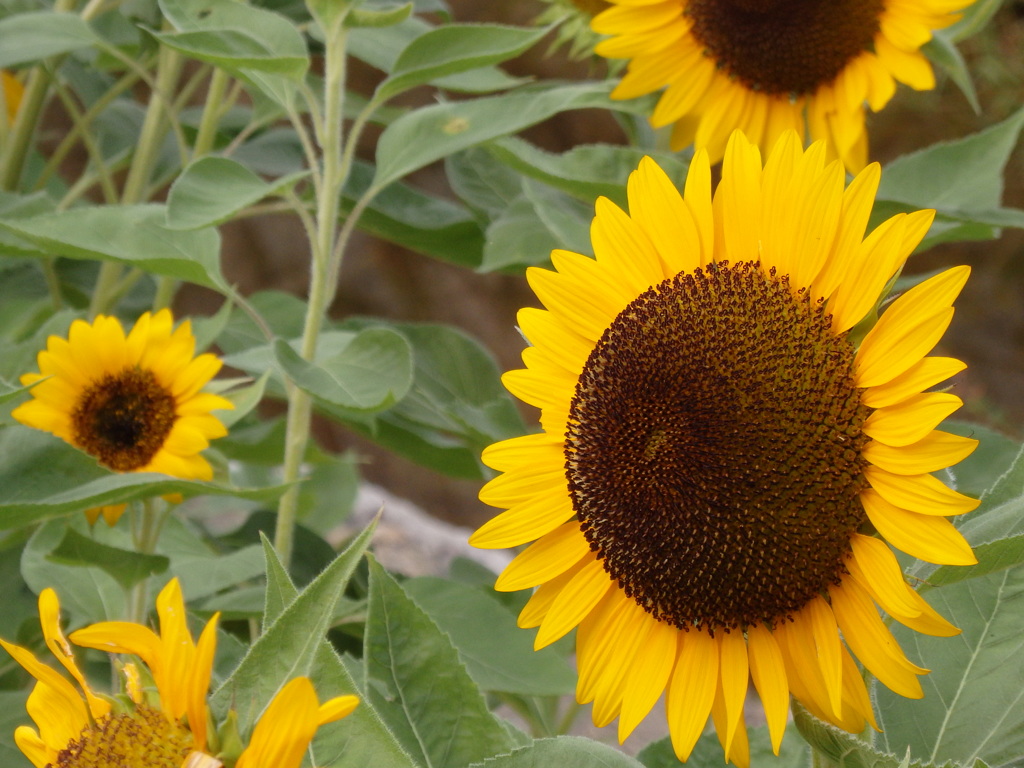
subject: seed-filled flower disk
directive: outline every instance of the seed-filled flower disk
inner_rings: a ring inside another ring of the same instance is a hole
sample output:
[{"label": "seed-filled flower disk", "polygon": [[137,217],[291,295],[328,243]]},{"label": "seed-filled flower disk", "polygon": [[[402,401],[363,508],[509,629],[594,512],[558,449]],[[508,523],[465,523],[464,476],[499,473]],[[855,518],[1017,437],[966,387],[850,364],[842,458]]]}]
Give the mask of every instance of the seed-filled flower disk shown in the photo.
[{"label": "seed-filled flower disk", "polygon": [[[38,681],[27,701],[27,710],[37,727],[19,726],[14,733],[17,746],[37,768],[218,768],[224,764],[217,756],[234,761],[235,768],[297,768],[319,726],[348,716],[359,702],[355,696],[340,696],[320,704],[310,679],[298,676],[280,689],[256,724],[248,745],[238,754],[222,755],[217,745],[218,735],[208,727],[209,713],[206,699],[215,651],[217,614],[207,624],[196,642],[189,633],[180,585],[176,579],[168,583],[157,599],[160,633],[133,622],[104,622],[80,629],[66,638],[60,627],[60,609],[56,592],[46,588],[39,596],[40,623],[47,646],[75,683],[38,659],[29,650],[0,640],[0,645]],[[93,692],[73,657],[71,644],[121,654],[132,654],[144,663],[141,668],[132,663],[124,666],[128,704],[111,705],[112,698]]]},{"label": "seed-filled flower disk", "polygon": [[948,325],[969,268],[960,266],[928,279],[892,301],[857,346],[849,332],[874,311],[888,283],[929,229],[933,211],[897,215],[864,236],[880,173],[873,163],[844,188],[844,170],[819,141],[804,152],[796,132],[785,132],[763,166],[758,149],[737,131],[725,151],[722,181],[712,198],[708,153],[697,152],[682,195],[649,157],[628,180],[629,214],[600,198],[591,231],[596,260],[561,250],[551,254],[555,270],[530,269],[527,278],[546,309],[523,309],[518,320],[531,345],[522,353],[526,368],[505,374],[508,390],[541,410],[542,432],[497,443],[484,452],[484,462],[502,473],[482,488],[481,500],[504,510],[470,538],[477,547],[513,547],[532,542],[498,578],[498,590],[537,589],[519,617],[521,627],[538,627],[536,646],[543,647],[577,628],[578,700],[592,703],[596,725],[619,719],[620,740],[628,736],[664,692],[672,740],[678,757],[687,759],[710,714],[729,760],[741,766],[749,761],[743,706],[750,675],[764,705],[775,751],[785,730],[790,693],[818,717],[855,733],[876,721],[855,657],[884,684],[904,696],[921,697],[921,669],[903,655],[876,610],[924,634],[957,634],[906,582],[889,544],[934,564],[975,563],[970,548],[947,519],[977,506],[932,475],[968,456],[977,442],[934,429],[962,403],[953,393],[927,391],[964,368],[959,360],[929,355]]},{"label": "seed-filled flower disk", "polygon": [[598,44],[595,52],[608,58],[629,59],[628,71],[611,95],[625,99],[663,91],[650,120],[655,127],[673,124],[672,147],[677,150],[692,143],[708,150],[713,163],[721,159],[730,132],[739,128],[766,152],[786,128],[804,132],[805,116],[812,140],[827,140],[830,156],[839,156],[853,172],[863,168],[867,160],[864,103],[877,112],[889,102],[898,81],[922,91],[935,87],[934,70],[919,49],[931,39],[933,30],[949,26],[960,17],[954,13],[971,4],[972,0],[610,0],[615,6],[593,18],[593,30],[613,37]]},{"label": "seed-filled flower disk", "polygon": [[[95,457],[103,465],[117,472],[157,472],[185,479],[211,480],[213,473],[210,464],[201,454],[211,440],[228,432],[211,411],[235,407],[223,397],[201,390],[221,369],[221,361],[210,353],[194,356],[195,340],[188,320],[174,329],[171,312],[163,309],[155,314],[144,313],[127,335],[116,317],[100,316],[92,323],[77,319],[71,325],[67,339],[50,336],[45,350],[38,354],[39,372],[22,375],[21,384],[32,385],[32,399],[13,410],[12,414],[19,422],[52,433]],[[122,504],[101,508],[108,522],[112,524],[125,508]],[[89,510],[93,522],[100,510]]]}]

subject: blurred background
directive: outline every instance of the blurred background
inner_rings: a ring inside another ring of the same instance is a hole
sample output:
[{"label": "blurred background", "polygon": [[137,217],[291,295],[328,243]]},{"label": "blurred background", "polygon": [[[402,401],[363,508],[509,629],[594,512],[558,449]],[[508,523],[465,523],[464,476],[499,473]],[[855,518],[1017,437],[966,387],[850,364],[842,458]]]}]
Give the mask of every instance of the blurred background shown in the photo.
[{"label": "blurred background", "polygon": [[[955,390],[967,404],[957,416],[989,426],[1020,439],[1024,433],[1024,234],[1012,229],[995,241],[943,245],[911,257],[905,273],[926,272],[954,264],[971,264],[974,272],[957,304],[957,314],[938,351],[967,361],[969,369],[955,379]],[[466,331],[490,349],[502,370],[519,367],[523,341],[514,327],[518,308],[538,305],[521,274],[475,273],[358,233],[346,255],[338,297],[331,311],[336,318],[368,314],[393,320],[449,323]],[[902,154],[942,140],[962,137],[1005,119],[1024,104],[1024,0],[1006,2],[985,30],[959,45],[975,83],[982,112],[976,114],[955,84],[940,73],[938,88],[920,94],[902,85],[885,111],[868,117],[872,159],[883,163]],[[494,514],[476,498],[480,482],[448,478],[381,449],[335,424],[322,423],[317,428],[317,439],[329,452],[354,452],[364,477],[447,522],[474,527]],[[246,294],[270,288],[305,294],[307,254],[299,222],[289,216],[272,216],[232,223],[224,229],[223,274]],[[592,109],[562,114],[525,132],[525,138],[546,150],[560,152],[582,143],[625,143],[623,131],[609,114]],[[608,70],[601,60],[574,61],[545,41],[505,67],[515,75],[570,79],[603,78]],[[545,10],[547,4],[528,0],[449,0],[454,19],[461,22],[500,22],[527,26]],[[1024,209],[1024,144],[1019,143],[1006,169],[1004,205]],[[217,308],[219,298],[192,288],[179,295],[178,313],[210,314]],[[439,164],[415,175],[409,181],[438,195],[449,189]],[[352,88],[369,94],[383,75],[356,61],[352,68]],[[372,158],[376,131],[368,129],[360,148],[361,157]],[[429,103],[434,95],[426,88],[405,95],[406,103]],[[536,413],[522,406],[527,424],[536,424]]]}]

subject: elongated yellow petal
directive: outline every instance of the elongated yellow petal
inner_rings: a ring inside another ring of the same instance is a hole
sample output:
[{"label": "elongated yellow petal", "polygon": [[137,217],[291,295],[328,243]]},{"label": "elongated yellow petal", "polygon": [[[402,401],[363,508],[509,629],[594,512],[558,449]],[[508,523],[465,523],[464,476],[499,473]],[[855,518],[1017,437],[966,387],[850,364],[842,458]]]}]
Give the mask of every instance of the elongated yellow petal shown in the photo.
[{"label": "elongated yellow petal", "polygon": [[835,618],[830,607],[821,597],[817,595],[802,610],[807,616],[817,654],[817,662],[826,687],[831,707],[838,718],[842,716],[842,671],[839,636]]},{"label": "elongated yellow petal", "polygon": [[789,710],[789,685],[782,653],[771,631],[761,624],[748,626],[749,664],[751,676],[760,697],[768,726],[774,753],[778,756]]},{"label": "elongated yellow petal", "polygon": [[518,616],[517,625],[521,628],[530,628],[539,626],[543,620],[557,596],[575,575],[591,562],[591,558],[586,558],[562,574],[541,585],[530,598]]},{"label": "elongated yellow petal", "polygon": [[561,591],[555,599],[540,626],[534,645],[535,649],[540,649],[559,639],[576,627],[614,585],[601,560],[594,560],[577,573]]},{"label": "elongated yellow petal", "polygon": [[894,555],[885,543],[879,539],[855,533],[851,538],[852,557],[847,559],[846,564],[852,576],[870,593],[873,598],[887,613],[915,617],[922,611],[910,596],[911,590],[903,579],[902,570]]},{"label": "elongated yellow petal", "polygon": [[236,768],[264,768],[269,765],[278,768],[299,768],[304,754],[318,727],[319,705],[313,685],[308,678],[300,677],[290,681],[277,693],[256,725],[248,746],[243,752],[236,763]]},{"label": "elongated yellow petal", "polygon": [[876,466],[868,466],[864,471],[864,475],[870,484],[882,497],[892,504],[903,509],[921,514],[948,516],[961,514],[972,511],[980,502],[955,491],[930,474],[900,476]]},{"label": "elongated yellow petal", "polygon": [[863,405],[874,408],[881,408],[900,403],[953,376],[966,368],[966,364],[953,358],[941,357],[925,357],[910,367],[907,371],[884,384],[865,389],[862,396]]},{"label": "elongated yellow petal", "polygon": [[894,448],[875,441],[869,442],[862,450],[862,455],[874,465],[893,474],[906,475],[918,475],[936,471],[955,465],[971,454],[978,445],[978,440],[948,433],[933,429],[927,436],[912,444],[899,448]]},{"label": "elongated yellow petal", "polygon": [[863,428],[863,433],[883,444],[894,447],[907,446],[922,439],[943,420],[962,405],[962,399],[949,393],[934,392],[915,395],[894,406],[879,409],[872,413],[865,422]]},{"label": "elongated yellow petal", "polygon": [[620,743],[624,741],[650,711],[666,687],[677,659],[680,629],[648,617],[648,630],[642,652],[635,657],[633,666],[628,676],[619,718],[618,735]]},{"label": "elongated yellow petal", "polygon": [[527,464],[541,464],[548,460],[557,462],[562,455],[564,438],[553,436],[548,433],[542,432],[514,438],[492,444],[483,451],[481,458],[485,465],[499,471],[508,471]]},{"label": "elongated yellow petal", "polygon": [[560,526],[550,533],[542,537],[516,556],[500,575],[495,584],[495,589],[499,591],[514,591],[539,585],[563,573],[590,554],[590,545],[582,533],[578,522],[571,521]]},{"label": "elongated yellow petal", "polygon": [[747,643],[741,631],[719,632],[716,639],[719,643],[720,663],[720,684],[724,709],[725,727],[723,744],[727,757],[731,752],[734,740],[744,721],[744,703],[748,685],[748,660]]},{"label": "elongated yellow petal", "polygon": [[628,187],[630,214],[654,245],[657,254],[661,259],[664,276],[669,277],[683,271],[692,271],[701,265],[700,237],[690,212],[681,195],[662,169],[650,157],[645,157],[629,179]]},{"label": "elongated yellow petal", "polygon": [[977,560],[967,542],[955,527],[945,518],[930,514],[922,514],[901,509],[885,499],[873,488],[862,492],[860,496],[862,503],[873,526],[890,544],[912,556],[937,564],[962,565],[974,565]]},{"label": "elongated yellow petal", "polygon": [[535,540],[555,529],[575,514],[567,492],[564,496],[541,496],[519,504],[500,514],[480,527],[469,539],[471,545],[481,548],[504,548],[516,546]]},{"label": "elongated yellow petal", "polygon": [[695,629],[680,634],[679,653],[667,693],[666,706],[671,739],[676,756],[683,762],[687,760],[706,724],[714,700],[719,674],[718,646],[714,640],[702,630]]}]

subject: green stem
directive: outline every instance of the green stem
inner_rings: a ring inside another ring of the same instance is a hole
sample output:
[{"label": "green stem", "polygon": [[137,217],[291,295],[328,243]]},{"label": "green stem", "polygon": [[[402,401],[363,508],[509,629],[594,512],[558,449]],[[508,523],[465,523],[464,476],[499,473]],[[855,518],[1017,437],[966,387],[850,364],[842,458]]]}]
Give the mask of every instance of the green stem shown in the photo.
[{"label": "green stem", "polygon": [[231,79],[224,70],[218,68],[214,70],[209,82],[203,113],[194,144],[192,154],[193,158],[199,158],[209,153],[213,148],[221,117],[225,108],[225,101],[224,97]]},{"label": "green stem", "polygon": [[[133,543],[136,551],[143,554],[152,554],[155,550],[157,540],[162,523],[162,515],[155,505],[161,503],[153,499],[145,499],[141,504],[141,509],[137,503],[132,503],[132,529]],[[148,588],[146,579],[142,579],[132,587],[129,600],[129,621],[145,624],[148,613]]]},{"label": "green stem", "polygon": [[[166,95],[172,92],[179,76],[182,63],[180,55],[172,49],[162,47],[158,58],[155,88],[151,94],[136,150],[126,178],[121,197],[122,204],[129,205],[139,203],[145,199],[148,184],[166,131],[169,115],[165,115],[165,110],[170,101]],[[114,289],[119,282],[122,271],[121,265],[114,262],[105,262],[101,265],[99,275],[93,293],[89,311],[90,317],[109,311],[115,302]]]},{"label": "green stem", "polygon": [[13,191],[17,189],[43,105],[49,92],[50,76],[42,67],[35,67],[30,74],[23,98],[0,156],[0,190]]},{"label": "green stem", "polygon": [[[325,57],[323,121],[317,132],[321,145],[322,182],[319,186],[315,239],[311,242],[312,258],[309,298],[300,353],[305,360],[315,360],[317,344],[327,312],[336,290],[336,285],[330,279],[337,271],[333,264],[340,197],[340,159],[343,141],[343,118],[346,54],[346,33],[340,22],[328,37]],[[297,483],[309,438],[312,412],[311,396],[292,384],[289,388],[289,409],[285,442],[284,482],[292,485],[280,499],[274,543],[282,562],[287,566],[291,558],[298,506],[299,489]]]}]

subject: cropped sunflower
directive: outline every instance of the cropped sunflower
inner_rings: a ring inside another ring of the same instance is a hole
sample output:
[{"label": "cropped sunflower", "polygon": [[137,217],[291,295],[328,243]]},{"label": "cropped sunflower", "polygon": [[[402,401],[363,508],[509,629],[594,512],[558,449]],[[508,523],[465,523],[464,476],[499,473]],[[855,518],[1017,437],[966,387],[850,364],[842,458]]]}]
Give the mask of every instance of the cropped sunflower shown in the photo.
[{"label": "cropped sunflower", "polygon": [[5,70],[0,70],[0,86],[2,86],[3,95],[6,106],[7,118],[9,123],[13,123],[20,105],[24,92],[24,88],[19,80],[9,72]]},{"label": "cropped sunflower", "polygon": [[[222,363],[213,353],[194,356],[195,340],[188,319],[175,329],[170,310],[142,314],[127,336],[117,318],[99,315],[92,324],[80,319],[72,322],[67,339],[50,335],[46,348],[37,357],[39,372],[21,375],[22,385],[32,385],[32,399],[14,409],[12,416],[25,425],[52,433],[95,457],[101,464],[116,472],[155,472],[185,479],[212,480],[213,469],[201,453],[212,439],[226,435],[226,427],[210,412],[235,408],[228,399],[201,390],[221,368]],[[122,504],[88,510],[91,523],[102,513],[108,523],[113,524],[126,508]]]},{"label": "cropped sunflower", "polygon": [[879,112],[893,96],[896,80],[919,90],[931,90],[936,83],[931,65],[919,49],[931,39],[933,31],[950,25],[960,17],[955,13],[974,0],[806,0],[800,3],[771,0],[610,0],[615,6],[594,18],[593,30],[613,37],[597,45],[596,52],[608,58],[629,59],[628,71],[611,95],[624,100],[664,90],[650,119],[655,128],[674,124],[670,145],[677,150],[691,143],[708,150],[712,163],[721,159],[730,132],[738,128],[766,152],[785,130],[794,129],[803,137],[806,128],[812,140],[827,140],[830,155],[839,157],[853,172],[863,168],[868,159],[864,104]]},{"label": "cropped sunflower", "polygon": [[502,548],[532,543],[501,573],[495,588],[506,591],[538,587],[519,616],[520,627],[537,627],[537,649],[577,628],[578,702],[592,702],[596,726],[618,719],[619,738],[624,741],[665,692],[669,730],[677,757],[686,760],[711,714],[728,760],[745,767],[749,759],[743,706],[750,676],[760,696],[776,753],[785,729],[790,693],[818,717],[854,733],[875,722],[868,693],[853,655],[887,687],[907,697],[921,697],[920,668],[904,656],[875,608],[921,633],[957,634],[906,582],[889,544],[932,563],[971,564],[974,554],[948,519],[978,505],[931,475],[967,457],[977,443],[933,428],[963,403],[953,393],[926,391],[966,367],[959,360],[929,355],[953,317],[952,303],[969,275],[967,266],[947,270],[898,296],[864,335],[886,287],[930,227],[934,211],[898,214],[864,236],[880,173],[872,163],[844,189],[844,170],[819,141],[803,152],[797,133],[786,132],[763,166],[758,149],[737,131],[726,149],[721,182],[712,198],[708,153],[697,151],[682,196],[649,157],[628,181],[629,214],[599,198],[591,231],[596,260],[563,250],[551,254],[555,271],[531,268],[527,279],[546,309],[522,309],[517,320],[531,344],[522,355],[527,368],[506,373],[502,381],[515,396],[541,409],[542,432],[494,444],[483,453],[484,462],[502,473],[482,487],[481,500],[504,510],[469,539],[477,547]]},{"label": "cropped sunflower", "polygon": [[[39,613],[45,643],[75,682],[38,660],[29,650],[0,640],[1,644],[37,681],[27,701],[27,710],[37,727],[18,726],[14,742],[37,768],[112,768],[125,765],[153,768],[218,768],[226,764],[241,768],[299,768],[303,756],[319,725],[346,717],[359,702],[356,696],[340,696],[321,704],[308,677],[295,678],[280,689],[255,726],[249,743],[240,754],[222,754],[217,731],[210,729],[210,715],[206,701],[215,650],[217,614],[206,625],[196,643],[189,632],[180,586],[175,578],[157,596],[160,633],[132,622],[105,622],[86,627],[65,638],[59,624],[59,601],[54,591],[46,588],[39,596]],[[75,661],[69,641],[75,645],[139,657],[144,666],[124,665],[127,701],[93,692]]]}]

